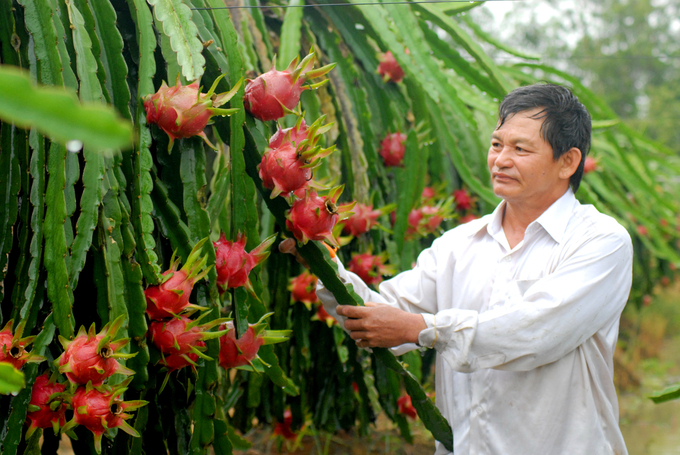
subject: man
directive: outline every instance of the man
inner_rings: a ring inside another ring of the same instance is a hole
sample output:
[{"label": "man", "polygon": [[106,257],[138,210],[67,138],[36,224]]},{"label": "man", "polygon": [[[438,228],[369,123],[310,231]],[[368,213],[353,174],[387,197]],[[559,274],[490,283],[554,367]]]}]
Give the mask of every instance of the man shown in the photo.
[{"label": "man", "polygon": [[[337,317],[360,347],[397,347],[402,353],[414,343],[436,350],[436,404],[453,427],[455,454],[542,455],[627,454],[618,425],[618,404],[613,382],[613,354],[618,334],[618,321],[630,291],[632,270],[632,246],[628,233],[613,219],[576,200],[574,194],[579,185],[586,155],[590,147],[591,123],[587,110],[568,89],[552,84],[538,84],[513,90],[500,104],[498,125],[491,137],[488,159],[494,193],[503,200],[493,213],[447,232],[419,255],[416,267],[382,283],[377,294],[339,264],[340,277],[353,285],[367,307],[339,306],[323,286],[317,292],[328,312]],[[438,442],[435,455],[449,452]]]}]

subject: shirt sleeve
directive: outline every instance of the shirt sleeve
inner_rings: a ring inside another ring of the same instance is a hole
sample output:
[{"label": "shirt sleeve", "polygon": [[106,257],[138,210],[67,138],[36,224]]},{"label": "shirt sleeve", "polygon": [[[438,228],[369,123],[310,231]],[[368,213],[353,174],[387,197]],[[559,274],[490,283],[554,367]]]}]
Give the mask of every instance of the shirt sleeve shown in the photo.
[{"label": "shirt sleeve", "polygon": [[432,345],[455,371],[471,372],[486,368],[520,371],[527,371],[560,359],[603,328],[616,323],[628,297],[632,279],[632,246],[627,232],[621,228],[618,232],[611,232],[597,236],[583,243],[550,274],[530,284],[527,289],[517,293],[507,305],[479,313],[473,310],[447,309],[424,317],[428,328],[420,332],[419,343],[426,346]]}]

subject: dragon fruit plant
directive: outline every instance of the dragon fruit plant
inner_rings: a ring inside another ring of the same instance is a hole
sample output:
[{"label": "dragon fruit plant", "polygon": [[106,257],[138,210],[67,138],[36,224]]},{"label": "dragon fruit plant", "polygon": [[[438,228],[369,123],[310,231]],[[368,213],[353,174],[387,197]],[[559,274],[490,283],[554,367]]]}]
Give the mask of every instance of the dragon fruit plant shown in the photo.
[{"label": "dragon fruit plant", "polygon": [[304,270],[301,274],[291,279],[288,288],[291,293],[291,297],[293,301],[303,303],[309,309],[311,309],[311,304],[319,302],[316,292],[316,287],[318,282],[318,278],[307,270]]},{"label": "dragon fruit plant", "polygon": [[220,337],[220,342],[219,365],[226,369],[246,366],[249,365],[256,371],[258,370],[253,363],[261,346],[271,344],[279,343],[287,340],[291,332],[290,330],[280,330],[278,331],[266,330],[266,319],[274,313],[267,313],[256,324],[250,324],[245,333],[236,339],[236,332],[232,321],[228,321],[220,327],[220,331],[226,331],[226,333]]},{"label": "dragon fruit plant", "polygon": [[304,85],[308,81],[326,74],[334,67],[335,62],[317,69],[313,69],[316,57],[314,53],[310,53],[299,63],[299,56],[292,60],[287,69],[278,72],[275,67],[275,59],[272,65],[272,69],[253,80],[247,79],[244,98],[245,109],[256,118],[263,121],[276,120],[290,114],[299,102],[301,94],[304,90],[315,89],[327,83],[327,79],[317,83]]},{"label": "dragon fruit plant", "polygon": [[383,275],[392,275],[396,270],[393,266],[386,265],[387,257],[387,252],[377,255],[372,255],[370,252],[353,255],[348,265],[348,270],[356,274],[368,285],[378,285],[383,279]]},{"label": "dragon fruit plant", "polygon": [[324,148],[317,145],[321,135],[331,128],[332,124],[323,125],[324,115],[307,128],[303,118],[299,117],[298,121],[294,127],[282,130],[278,129],[269,142],[269,147],[263,155],[259,168],[259,174],[264,186],[272,191],[270,197],[273,198],[279,195],[290,197],[292,193],[309,187],[322,188],[312,181],[312,170],[320,165],[322,159],[334,151],[335,146]]},{"label": "dragon fruit plant", "polygon": [[205,268],[208,259],[207,254],[200,258],[201,248],[208,239],[207,237],[195,245],[183,267],[178,271],[179,259],[175,259],[175,254],[171,258],[171,268],[163,273],[163,279],[160,284],[147,287],[144,291],[147,305],[146,312],[150,319],[159,320],[176,316],[186,310],[190,311],[203,308],[189,303],[189,298],[195,283],[204,277],[209,271],[211,267]]},{"label": "dragon fruit plant", "polygon": [[75,338],[70,341],[60,335],[59,339],[64,351],[55,361],[58,366],[59,372],[65,374],[70,382],[77,384],[86,384],[90,382],[94,385],[100,385],[107,378],[116,373],[126,375],[131,375],[135,372],[120,364],[117,359],[127,359],[137,355],[119,352],[123,347],[129,343],[129,338],[112,341],[118,331],[125,321],[125,316],[121,315],[113,321],[105,325],[99,333],[95,333],[95,327],[94,322],[87,332],[82,325]]},{"label": "dragon fruit plant", "polygon": [[286,225],[298,241],[304,244],[311,240],[324,240],[333,245],[339,246],[332,232],[335,224],[351,215],[354,202],[338,206],[337,201],[343,190],[345,185],[332,188],[326,197],[321,197],[313,190],[308,190],[303,198],[296,200],[286,214]]},{"label": "dragon fruit plant", "polygon": [[405,147],[405,142],[407,138],[406,134],[399,132],[387,134],[383,140],[381,141],[379,154],[383,159],[385,166],[391,167],[402,166],[406,148]]},{"label": "dragon fruit plant", "polygon": [[152,321],[149,326],[148,336],[153,344],[158,348],[162,355],[162,364],[167,356],[172,355],[183,357],[187,364],[195,365],[195,360],[187,357],[190,353],[195,354],[196,358],[200,357],[209,360],[213,360],[204,354],[205,346],[204,340],[218,338],[225,334],[227,330],[211,332],[210,329],[227,321],[226,319],[216,319],[202,325],[199,321],[209,313],[203,313],[200,317],[194,320],[182,316],[164,321]]},{"label": "dragon fruit plant", "polygon": [[197,136],[201,137],[212,149],[216,148],[208,139],[204,130],[213,116],[228,116],[238,111],[238,109],[222,109],[221,106],[231,99],[241,86],[242,80],[238,81],[229,91],[218,95],[213,95],[217,85],[224,75],[217,78],[208,92],[204,94],[199,86],[199,80],[183,87],[178,74],[175,86],[169,87],[164,80],[156,94],[144,96],[143,100],[148,122],[157,124],[169,136],[169,144],[168,151],[171,151],[175,139]]},{"label": "dragon fruit plant", "polygon": [[78,425],[82,425],[92,432],[94,436],[95,451],[101,454],[101,442],[103,434],[110,429],[119,428],[134,437],[140,437],[139,433],[125,421],[133,417],[127,412],[135,410],[149,403],[143,400],[123,401],[120,397],[126,390],[132,378],[130,378],[113,388],[106,385],[96,387],[89,383],[84,386],[78,386],[71,400],[73,411],[73,418],[62,427],[63,432],[69,432]]},{"label": "dragon fruit plant", "polygon": [[401,82],[404,76],[404,72],[389,49],[386,53],[378,55],[380,62],[377,70],[384,82],[392,82],[397,83]]},{"label": "dragon fruit plant", "polygon": [[228,289],[244,286],[252,295],[254,292],[252,285],[249,279],[249,275],[252,269],[262,262],[269,256],[271,247],[276,238],[276,233],[266,239],[249,253],[245,251],[247,238],[242,234],[238,232],[236,241],[228,241],[223,231],[218,241],[213,242],[216,252],[216,259],[217,285],[220,293],[224,293]]},{"label": "dragon fruit plant", "polygon": [[6,362],[12,365],[14,368],[19,369],[27,362],[34,363],[39,363],[45,360],[44,357],[38,356],[25,350],[34,340],[36,336],[22,337],[26,322],[22,320],[17,327],[16,331],[12,333],[13,321],[11,318],[0,332],[0,362]]},{"label": "dragon fruit plant", "polygon": [[52,428],[55,434],[59,433],[59,428],[65,424],[65,415],[68,405],[68,397],[66,391],[66,385],[58,382],[47,373],[36,377],[32,387],[30,401],[28,406],[27,421],[29,427],[25,437],[27,441],[38,428]]}]

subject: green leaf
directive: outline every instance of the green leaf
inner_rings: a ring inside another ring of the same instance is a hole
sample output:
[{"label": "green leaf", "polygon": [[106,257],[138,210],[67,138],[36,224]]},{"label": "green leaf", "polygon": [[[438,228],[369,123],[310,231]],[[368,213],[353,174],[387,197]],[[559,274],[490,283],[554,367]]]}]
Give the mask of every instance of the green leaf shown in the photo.
[{"label": "green leaf", "polygon": [[281,27],[279,54],[277,60],[277,66],[279,70],[285,69],[292,60],[300,54],[301,25],[304,7],[299,7],[305,4],[304,0],[290,0],[284,16],[282,28]]},{"label": "green leaf", "polygon": [[24,128],[35,126],[38,130],[63,144],[74,139],[94,149],[123,148],[130,146],[132,138],[132,125],[120,118],[112,108],[100,105],[79,104],[76,96],[71,91],[54,87],[35,86],[31,81],[29,73],[14,67],[0,66],[0,119],[13,123]]},{"label": "green leaf", "polygon": [[24,374],[9,363],[7,362],[0,362],[0,394],[15,394],[25,387],[25,381]]},{"label": "green leaf", "polygon": [[182,68],[182,75],[189,81],[197,80],[203,75],[205,60],[202,55],[203,45],[197,36],[198,30],[192,19],[192,11],[180,0],[147,0],[154,8],[155,17],[163,24],[163,33],[169,37],[171,45],[177,56],[177,61]]},{"label": "green leaf", "polygon": [[671,386],[662,391],[655,393],[649,397],[653,402],[657,404],[676,399],[680,399],[680,383]]}]

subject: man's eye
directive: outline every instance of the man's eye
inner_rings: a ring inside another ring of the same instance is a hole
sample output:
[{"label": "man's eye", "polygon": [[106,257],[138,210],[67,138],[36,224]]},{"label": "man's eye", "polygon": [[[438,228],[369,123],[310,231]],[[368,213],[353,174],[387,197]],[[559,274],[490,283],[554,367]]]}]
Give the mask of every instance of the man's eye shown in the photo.
[{"label": "man's eye", "polygon": [[520,147],[516,147],[516,150],[519,152],[523,152],[524,150],[524,149]]}]

